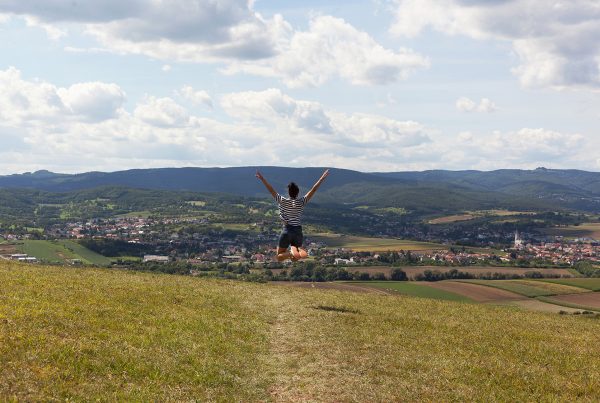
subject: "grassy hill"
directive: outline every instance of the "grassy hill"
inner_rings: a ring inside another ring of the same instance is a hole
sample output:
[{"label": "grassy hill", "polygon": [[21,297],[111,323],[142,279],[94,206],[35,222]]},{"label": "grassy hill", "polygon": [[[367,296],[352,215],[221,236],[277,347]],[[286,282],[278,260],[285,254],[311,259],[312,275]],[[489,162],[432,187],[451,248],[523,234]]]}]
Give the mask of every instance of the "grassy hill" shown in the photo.
[{"label": "grassy hill", "polygon": [[0,400],[156,400],[282,401],[317,400],[337,401],[496,400],[600,400],[600,346],[596,342],[600,321],[592,318],[525,312],[509,308],[405,297],[290,288],[281,286],[109,270],[32,266],[1,262],[0,269]]}]

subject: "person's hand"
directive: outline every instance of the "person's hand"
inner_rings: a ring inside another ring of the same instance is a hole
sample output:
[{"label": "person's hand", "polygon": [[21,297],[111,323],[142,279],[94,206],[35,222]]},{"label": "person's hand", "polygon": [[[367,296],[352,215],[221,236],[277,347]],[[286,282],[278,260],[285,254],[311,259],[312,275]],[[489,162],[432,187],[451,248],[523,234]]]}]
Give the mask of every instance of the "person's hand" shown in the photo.
[{"label": "person's hand", "polygon": [[263,180],[264,178],[261,173],[257,170],[255,175],[259,180]]}]

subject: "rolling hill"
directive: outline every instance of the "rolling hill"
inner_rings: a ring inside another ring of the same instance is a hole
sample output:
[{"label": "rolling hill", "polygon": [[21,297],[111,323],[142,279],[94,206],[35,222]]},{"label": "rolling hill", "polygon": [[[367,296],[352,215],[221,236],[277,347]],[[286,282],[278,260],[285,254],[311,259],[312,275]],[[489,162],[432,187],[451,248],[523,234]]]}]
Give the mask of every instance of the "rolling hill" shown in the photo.
[{"label": "rolling hill", "polygon": [[[342,169],[332,169],[332,173],[318,195],[320,202],[334,204],[398,207],[425,212],[446,212],[498,208],[521,210],[547,210],[568,209],[600,213],[600,173],[574,170],[558,170],[539,168],[535,170],[459,171],[442,171],[367,173]],[[231,168],[180,168],[138,169],[114,172],[92,172],[77,174],[59,174],[46,171],[4,176],[0,176],[0,189],[24,188],[54,192],[79,191],[101,187],[121,187],[173,191],[204,192],[218,192],[243,196],[266,196],[265,188],[253,177],[257,167],[235,167]],[[321,174],[323,168],[258,167],[275,188],[282,192],[290,180],[296,181],[302,189],[308,189]]]}]

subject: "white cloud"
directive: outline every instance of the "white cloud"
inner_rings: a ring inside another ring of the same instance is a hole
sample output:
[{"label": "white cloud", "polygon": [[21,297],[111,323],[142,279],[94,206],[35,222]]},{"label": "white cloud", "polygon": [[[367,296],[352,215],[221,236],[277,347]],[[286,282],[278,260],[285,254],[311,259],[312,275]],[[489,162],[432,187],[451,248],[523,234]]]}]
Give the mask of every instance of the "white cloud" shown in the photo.
[{"label": "white cloud", "polygon": [[172,67],[170,66],[172,65],[166,64],[162,66],[161,69],[163,72],[167,72],[171,71]]},{"label": "white cloud", "polygon": [[573,87],[600,88],[600,3],[594,0],[564,0],[549,2],[544,0],[496,1],[472,0],[396,0],[395,23],[391,27],[392,32],[400,36],[415,36],[428,27],[449,35],[462,35],[481,40],[496,39],[510,42],[521,63],[513,72],[524,86],[548,86],[558,88]]},{"label": "white cloud", "polygon": [[283,132],[311,137],[319,141],[327,141],[337,145],[340,150],[346,147],[357,147],[361,150],[365,147],[379,148],[384,149],[391,147],[410,147],[426,143],[430,141],[427,131],[423,125],[410,121],[398,121],[378,115],[362,114],[347,114],[325,109],[321,104],[315,102],[296,100],[284,94],[279,89],[269,89],[264,91],[256,92],[251,91],[229,94],[221,98],[221,106],[231,116],[244,122],[257,122],[275,127]]},{"label": "white cloud", "polygon": [[279,78],[289,87],[317,86],[338,75],[354,84],[386,84],[405,78],[414,70],[428,66],[428,61],[422,56],[408,49],[400,49],[396,52],[382,47],[369,35],[356,29],[342,19],[329,16],[319,16],[312,19],[308,31],[288,32],[289,40],[281,42],[278,54],[274,57],[262,60],[239,62],[231,64],[224,72],[231,73],[241,72]]},{"label": "white cloud", "polygon": [[[307,31],[297,31],[280,15],[276,14],[269,19],[252,10],[253,0],[196,0],[115,2],[111,0],[103,6],[88,4],[94,2],[74,3],[70,0],[54,0],[50,2],[39,0],[23,2],[13,0],[0,3],[0,11],[24,16],[57,37],[61,32],[52,24],[68,22],[86,23],[86,33],[92,36],[105,48],[121,54],[137,54],[171,62],[224,63],[223,73],[244,73],[278,78],[290,87],[317,86],[334,77],[340,77],[356,85],[375,84],[386,84],[404,79],[413,71],[428,66],[428,60],[410,49],[386,49],[365,32],[360,31],[342,19],[329,16],[320,16],[313,18]],[[68,51],[81,51],[70,46]]]},{"label": "white cloud", "polygon": [[0,13],[20,15],[40,23],[45,21],[47,29],[53,24],[72,22],[87,24],[87,32],[95,37],[106,47],[122,53],[144,54],[158,59],[201,62],[210,62],[235,59],[254,59],[271,56],[275,50],[278,26],[282,19],[278,16],[268,21],[252,9],[252,0],[189,0],[155,1],[146,0],[87,2],[73,2],[69,0],[36,0],[26,1],[8,0],[0,3]]},{"label": "white cloud", "polygon": [[67,88],[62,88],[43,81],[26,81],[21,78],[21,73],[13,66],[4,71],[0,71],[0,117],[5,123],[17,126],[22,124],[27,125],[34,121],[52,122],[58,124],[65,119],[99,121],[115,117],[125,100],[125,95],[118,85],[96,82],[79,83]]},{"label": "white cloud", "polygon": [[210,95],[206,91],[202,90],[196,90],[188,85],[183,87],[178,91],[178,95],[191,102],[198,105],[203,105],[211,109],[214,107],[212,99]]},{"label": "white cloud", "polygon": [[37,17],[27,16],[25,18],[26,25],[29,27],[38,27],[45,31],[47,36],[52,40],[56,41],[67,35],[67,31],[63,29],[58,28],[57,26],[41,22]]},{"label": "white cloud", "polygon": [[189,122],[190,116],[187,110],[172,99],[167,97],[163,98],[158,98],[151,96],[144,98],[142,103],[137,106],[134,112],[135,117],[151,125],[161,127],[179,127],[186,126]]},{"label": "white cloud", "polygon": [[487,98],[482,98],[478,104],[474,101],[466,97],[460,97],[455,104],[457,109],[462,112],[478,112],[489,113],[493,112],[497,110],[496,104]]},{"label": "white cloud", "polygon": [[588,155],[582,156],[581,152],[585,147],[587,142],[584,136],[578,133],[563,133],[541,128],[523,128],[515,131],[503,132],[497,131],[487,134],[475,135],[469,132],[463,132],[458,135],[459,146],[454,148],[460,151],[459,155],[462,165],[466,164],[479,169],[494,169],[512,167],[534,168],[540,166],[566,167],[583,166],[591,166],[590,159],[595,157]]},{"label": "white cloud", "polygon": [[[124,94],[116,84],[98,83],[75,83],[67,87],[60,87],[44,81],[23,79],[17,69],[11,68],[0,73],[0,174],[45,169],[68,172],[173,166],[238,166],[242,165],[331,166],[368,171],[423,169],[489,169],[511,167],[529,168],[538,166],[596,168],[598,145],[578,134],[528,128],[508,132],[478,133],[463,132],[454,138],[413,121],[402,121],[379,115],[338,112],[317,102],[295,99],[277,89],[226,94],[221,97],[220,105],[230,118],[223,121],[198,116],[177,103],[174,99],[148,95],[135,104],[131,113],[122,106]],[[191,94],[202,93],[196,90],[187,90]]]},{"label": "white cloud", "polygon": [[103,120],[113,118],[122,106],[125,100],[125,94],[118,85],[99,82],[76,83],[68,88],[59,88],[57,91],[63,103],[74,115],[78,115],[93,120]]}]

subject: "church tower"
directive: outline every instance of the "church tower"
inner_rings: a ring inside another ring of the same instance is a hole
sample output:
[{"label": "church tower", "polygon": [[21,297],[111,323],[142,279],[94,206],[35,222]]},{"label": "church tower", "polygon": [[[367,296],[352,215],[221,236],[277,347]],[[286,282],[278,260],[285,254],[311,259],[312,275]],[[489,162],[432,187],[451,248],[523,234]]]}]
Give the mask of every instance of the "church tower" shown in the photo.
[{"label": "church tower", "polygon": [[515,231],[514,248],[517,249],[518,249],[522,247],[523,245],[523,240],[520,238],[518,230]]}]

